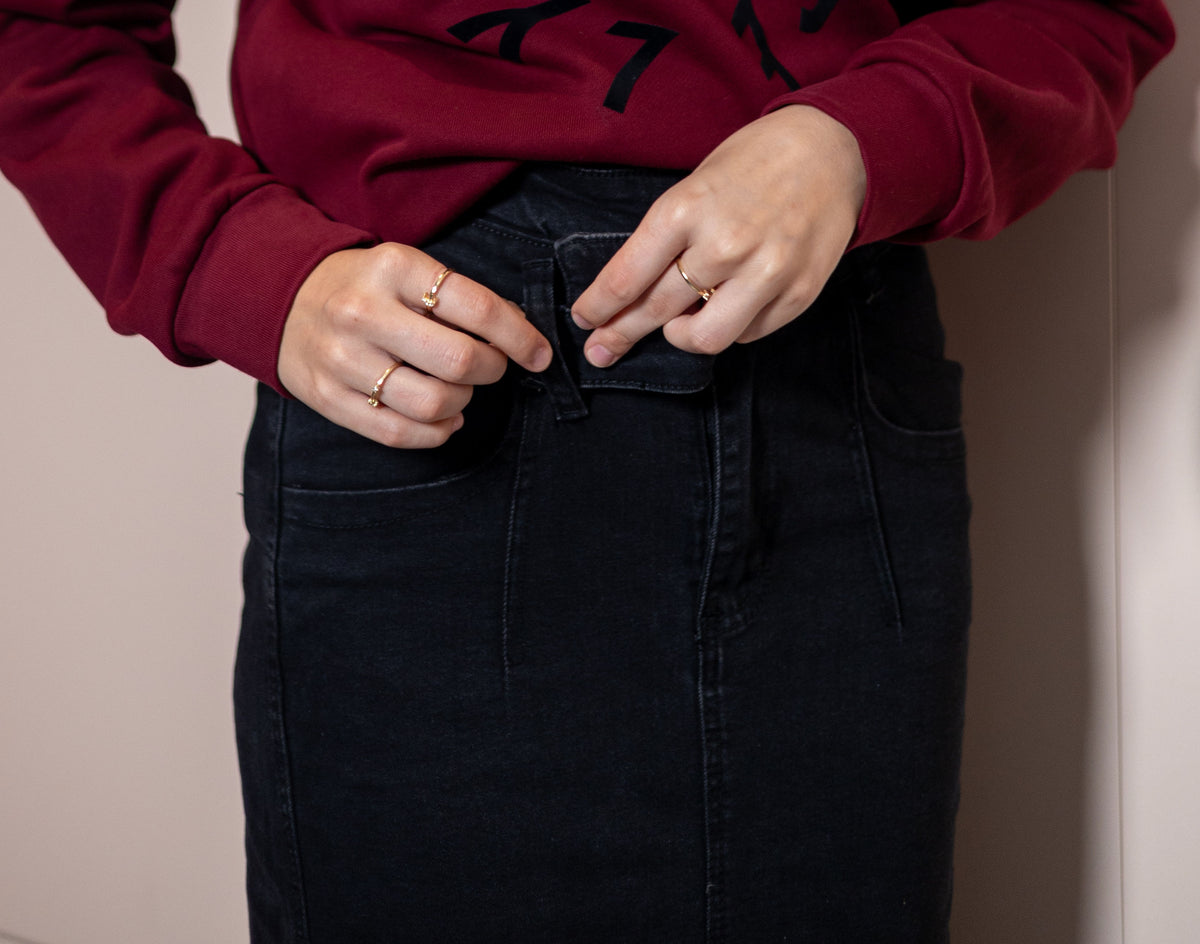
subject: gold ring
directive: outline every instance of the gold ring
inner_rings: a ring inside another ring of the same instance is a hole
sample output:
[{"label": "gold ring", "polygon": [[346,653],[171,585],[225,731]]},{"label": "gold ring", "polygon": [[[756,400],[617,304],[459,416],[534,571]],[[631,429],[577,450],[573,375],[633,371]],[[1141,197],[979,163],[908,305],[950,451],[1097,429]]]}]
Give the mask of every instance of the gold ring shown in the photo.
[{"label": "gold ring", "polygon": [[701,298],[706,303],[711,297],[714,290],[710,288],[702,288],[695,283],[682,267],[681,256],[676,258],[675,264],[680,274],[689,287],[693,289]]},{"label": "gold ring", "polygon": [[438,301],[438,292],[443,282],[454,270],[450,267],[444,267],[436,278],[432,287],[422,297],[422,303],[428,311],[432,311],[436,308]]},{"label": "gold ring", "polygon": [[392,363],[380,376],[372,388],[368,396],[368,405],[373,408],[377,408],[381,406],[379,398],[384,384],[392,372],[400,366],[400,362],[397,361]]}]

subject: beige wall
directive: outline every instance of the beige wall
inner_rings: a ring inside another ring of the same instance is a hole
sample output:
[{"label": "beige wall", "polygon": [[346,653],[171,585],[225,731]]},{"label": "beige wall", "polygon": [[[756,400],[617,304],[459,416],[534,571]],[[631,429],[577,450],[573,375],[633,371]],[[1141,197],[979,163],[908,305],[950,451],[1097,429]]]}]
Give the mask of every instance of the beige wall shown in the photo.
[{"label": "beige wall", "polygon": [[[1195,727],[1200,713],[1200,228],[1200,143],[1196,141],[1200,8],[1177,0],[1182,49],[1145,87],[1116,173],[1082,175],[1044,208],[988,245],[947,244],[933,252],[953,353],[967,364],[977,592],[954,929],[963,944],[1191,944],[1200,921],[1194,886],[1200,867],[1200,764]],[[0,567],[0,933],[50,944],[244,942],[239,809],[229,694],[238,605],[239,453],[250,410],[251,383],[222,366],[184,372],[163,362],[144,341],[112,336],[96,306],[62,265],[12,190],[0,186],[0,270],[6,331],[0,362],[6,433],[0,461],[3,526]],[[234,4],[186,0],[179,15],[183,62],[212,128],[231,135],[222,71]]]},{"label": "beige wall", "polygon": [[1195,941],[1200,934],[1200,810],[1196,801],[1200,794],[1200,3],[1178,0],[1173,7],[1184,31],[1179,53],[1156,83],[1126,134],[1126,158],[1117,174],[1117,362],[1118,504],[1121,715],[1126,927],[1132,941],[1154,943]]},{"label": "beige wall", "polygon": [[1180,30],[1179,50],[1142,88],[1137,110],[1122,136],[1122,159],[1116,172],[1080,176],[1046,206],[987,245],[945,244],[933,250],[952,353],[965,362],[976,584],[954,926],[958,940],[970,944],[1186,944],[1198,938],[1200,906],[1195,890],[1200,867],[1200,749],[1200,319],[1200,106],[1200,6],[1189,0],[1168,1]]},{"label": "beige wall", "polygon": [[[988,245],[952,244],[938,247],[933,256],[952,353],[966,364],[969,473],[975,509],[972,528],[975,592],[956,888],[956,938],[965,942],[1041,944],[1120,942],[1117,864],[1105,858],[1089,876],[1091,859],[1116,847],[1114,621],[1106,598],[1113,586],[1111,443],[1106,416],[1112,392],[1108,288],[1108,210],[1106,174],[1077,177],[1049,206]],[[1084,897],[1102,918],[1094,935],[1079,936]]]},{"label": "beige wall", "polygon": [[[251,411],[252,382],[222,366],[187,372],[171,366],[144,340],[118,337],[107,329],[101,311],[45,241],[13,189],[0,182],[0,280],[4,327],[0,353],[0,393],[6,434],[0,448],[0,905],[0,932],[49,944],[230,944],[247,939],[242,888],[241,813],[232,731],[231,672],[240,602],[240,449]],[[185,0],[180,6],[183,66],[195,80],[202,111],[216,133],[233,134],[222,74],[233,26],[233,2]]]}]

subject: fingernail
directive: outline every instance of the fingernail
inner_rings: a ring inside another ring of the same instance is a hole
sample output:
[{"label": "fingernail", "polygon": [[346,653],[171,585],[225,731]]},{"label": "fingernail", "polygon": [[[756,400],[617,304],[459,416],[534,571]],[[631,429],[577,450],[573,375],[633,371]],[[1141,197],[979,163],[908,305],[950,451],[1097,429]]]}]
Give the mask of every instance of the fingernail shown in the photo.
[{"label": "fingernail", "polygon": [[452,425],[452,431],[455,432],[463,427],[465,420],[464,415],[460,414],[454,418]]},{"label": "fingernail", "polygon": [[597,367],[603,368],[608,367],[615,362],[616,356],[609,350],[601,345],[595,345],[586,350],[587,359],[590,363]]},{"label": "fingernail", "polygon": [[548,345],[539,349],[532,361],[532,369],[536,372],[540,372],[546,369],[551,363],[553,356],[552,350]]},{"label": "fingernail", "polygon": [[572,310],[571,315],[572,319],[578,328],[585,330],[588,330],[592,327],[590,323],[585,320],[578,314]]}]

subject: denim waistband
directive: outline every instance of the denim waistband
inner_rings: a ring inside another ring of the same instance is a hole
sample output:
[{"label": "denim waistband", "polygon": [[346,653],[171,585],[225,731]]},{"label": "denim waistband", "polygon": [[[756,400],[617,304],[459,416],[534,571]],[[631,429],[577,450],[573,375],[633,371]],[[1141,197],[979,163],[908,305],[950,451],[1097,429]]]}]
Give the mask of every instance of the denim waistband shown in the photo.
[{"label": "denim waistband", "polygon": [[648,393],[683,394],[701,391],[712,381],[714,357],[685,352],[669,344],[659,329],[643,339],[614,366],[603,369],[592,366],[582,355],[588,332],[579,329],[570,317],[570,307],[636,227],[653,201],[683,176],[682,172],[610,166],[532,164],[521,170],[442,238],[425,247],[433,256],[522,305],[529,320],[551,341],[556,357],[546,372],[525,379],[549,393],[559,420],[579,419],[587,416],[583,390],[634,390]]},{"label": "denim waistband", "polygon": [[554,402],[558,419],[578,419],[588,415],[580,390],[630,390],[662,394],[684,394],[702,391],[712,380],[715,357],[686,352],[671,345],[659,329],[642,339],[623,358],[610,368],[596,368],[583,357],[583,346],[589,332],[580,329],[570,316],[570,303],[587,287],[624,240],[624,234],[575,233],[552,243],[552,258],[526,262],[523,306],[529,320],[545,334],[555,348],[556,357],[549,370],[531,380],[546,387]]}]

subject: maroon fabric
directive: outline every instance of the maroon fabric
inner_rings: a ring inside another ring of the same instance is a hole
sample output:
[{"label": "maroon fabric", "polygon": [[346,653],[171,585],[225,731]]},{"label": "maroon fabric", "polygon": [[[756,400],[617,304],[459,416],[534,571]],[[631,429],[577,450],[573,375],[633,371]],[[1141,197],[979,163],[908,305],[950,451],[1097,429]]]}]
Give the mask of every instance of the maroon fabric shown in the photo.
[{"label": "maroon fabric", "polygon": [[321,258],[339,249],[386,240],[421,243],[524,161],[583,161],[680,168],[694,167],[724,136],[761,114],[789,103],[808,103],[827,111],[857,134],[868,170],[868,193],[855,242],[988,236],[1047,197],[1072,171],[1113,161],[1116,129],[1131,105],[1133,85],[1171,48],[1173,29],[1160,0],[990,0],[955,4],[902,25],[888,0],[556,0],[522,5],[513,0],[446,0],[435,4],[382,0],[243,0],[233,67],[234,103],[244,148],[206,135],[173,65],[172,0],[0,0],[0,169],[25,195],[58,246],[102,304],[117,331],[143,334],[180,364],[220,359],[278,388],[276,360],[282,326],[298,286]]}]

